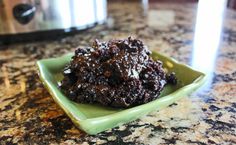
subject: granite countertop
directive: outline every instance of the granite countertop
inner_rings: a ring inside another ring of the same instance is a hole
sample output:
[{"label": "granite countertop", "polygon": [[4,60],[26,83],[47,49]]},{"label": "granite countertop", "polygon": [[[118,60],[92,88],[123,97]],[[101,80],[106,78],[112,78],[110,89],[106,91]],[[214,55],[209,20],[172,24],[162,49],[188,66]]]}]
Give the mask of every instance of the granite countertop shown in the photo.
[{"label": "granite countertop", "polygon": [[[236,11],[225,9],[221,22],[221,18],[217,16],[217,12],[213,10],[214,14],[216,18],[211,20],[208,13],[198,13],[197,8],[197,3],[158,3],[152,2],[147,6],[136,2],[128,3],[108,2],[108,19],[107,24],[98,26],[73,36],[70,36],[59,40],[28,43],[14,44],[0,47],[0,144],[81,144],[182,144],[196,144],[200,145],[211,144],[236,144],[236,29]],[[39,80],[35,63],[38,59],[60,56],[65,53],[73,51],[77,46],[87,46],[96,38],[102,40],[108,40],[112,38],[126,38],[130,35],[142,39],[151,49],[172,57],[181,62],[190,65],[199,70],[207,72],[209,78],[205,86],[196,92],[160,111],[154,111],[143,117],[137,120],[95,135],[88,135],[76,128],[70,120],[65,114],[55,103],[52,98]],[[205,20],[204,25],[200,25],[202,20]]]}]

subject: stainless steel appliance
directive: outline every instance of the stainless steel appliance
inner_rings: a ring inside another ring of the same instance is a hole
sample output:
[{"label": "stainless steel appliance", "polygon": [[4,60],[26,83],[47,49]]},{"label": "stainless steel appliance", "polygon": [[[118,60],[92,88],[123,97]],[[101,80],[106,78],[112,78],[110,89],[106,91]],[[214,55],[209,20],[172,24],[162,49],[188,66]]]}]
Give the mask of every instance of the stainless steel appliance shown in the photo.
[{"label": "stainless steel appliance", "polygon": [[69,32],[73,30],[82,30],[104,22],[106,18],[107,14],[107,8],[106,4],[107,4],[106,0],[0,0],[0,39],[7,36],[11,36],[32,33],[37,33],[42,32],[59,30],[65,32]]}]

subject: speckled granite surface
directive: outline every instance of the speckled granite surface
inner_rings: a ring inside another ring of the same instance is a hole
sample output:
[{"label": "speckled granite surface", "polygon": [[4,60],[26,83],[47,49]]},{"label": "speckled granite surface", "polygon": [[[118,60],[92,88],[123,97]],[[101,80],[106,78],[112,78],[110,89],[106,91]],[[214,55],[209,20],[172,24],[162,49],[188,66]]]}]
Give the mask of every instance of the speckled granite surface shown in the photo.
[{"label": "speckled granite surface", "polygon": [[86,46],[95,38],[106,40],[113,38],[124,38],[130,35],[140,38],[152,49],[158,51],[174,58],[183,63],[190,64],[194,54],[193,45],[194,29],[196,18],[197,4],[178,4],[152,3],[147,11],[140,4],[132,2],[132,5],[125,3],[121,4],[115,3],[109,3],[109,17],[107,25],[99,26],[74,36],[55,41],[17,44],[6,46],[1,46],[0,57],[0,144],[90,144],[197,144],[201,145],[208,144],[236,144],[236,47],[236,12],[227,9],[224,18],[222,39],[214,63],[214,69],[212,77],[207,86],[193,94],[175,103],[164,110],[152,112],[148,115],[132,122],[96,135],[91,136],[84,133],[75,127],[70,120],[54,102],[39,80],[35,66],[35,62],[39,59],[59,56],[68,52],[73,51],[76,46]]}]

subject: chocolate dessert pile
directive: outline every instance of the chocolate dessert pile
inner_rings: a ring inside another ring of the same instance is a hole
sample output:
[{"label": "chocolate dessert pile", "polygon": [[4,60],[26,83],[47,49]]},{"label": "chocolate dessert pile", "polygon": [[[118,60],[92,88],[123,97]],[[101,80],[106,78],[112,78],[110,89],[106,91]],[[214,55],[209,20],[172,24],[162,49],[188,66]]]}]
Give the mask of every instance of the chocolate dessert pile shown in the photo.
[{"label": "chocolate dessert pile", "polygon": [[[124,108],[146,103],[156,99],[167,82],[171,82],[171,80],[167,79],[166,75],[162,66],[162,62],[153,60],[150,56],[151,53],[143,43],[139,40],[130,38],[122,40],[111,40],[107,42],[100,42],[96,39],[92,47],[82,48],[77,48],[73,57],[69,65],[64,70],[64,78],[61,84],[61,88],[63,91],[70,99],[80,103],[97,103],[108,106]],[[171,75],[174,79],[173,75]]]}]

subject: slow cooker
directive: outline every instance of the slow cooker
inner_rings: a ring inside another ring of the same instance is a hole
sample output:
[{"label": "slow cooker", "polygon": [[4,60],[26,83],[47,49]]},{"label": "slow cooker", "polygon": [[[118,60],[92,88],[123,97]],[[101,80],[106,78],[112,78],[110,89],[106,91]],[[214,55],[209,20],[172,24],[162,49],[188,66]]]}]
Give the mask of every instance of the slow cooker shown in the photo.
[{"label": "slow cooker", "polygon": [[39,35],[43,35],[47,36],[62,34],[82,30],[89,28],[101,23],[105,22],[107,14],[107,4],[106,0],[0,0],[0,42],[26,40],[30,38],[37,39],[44,39]]}]

